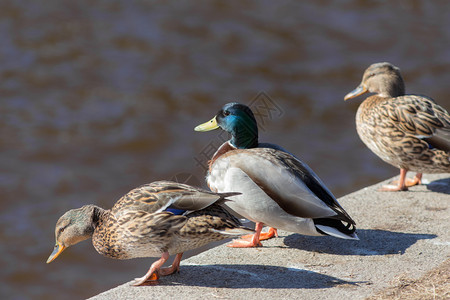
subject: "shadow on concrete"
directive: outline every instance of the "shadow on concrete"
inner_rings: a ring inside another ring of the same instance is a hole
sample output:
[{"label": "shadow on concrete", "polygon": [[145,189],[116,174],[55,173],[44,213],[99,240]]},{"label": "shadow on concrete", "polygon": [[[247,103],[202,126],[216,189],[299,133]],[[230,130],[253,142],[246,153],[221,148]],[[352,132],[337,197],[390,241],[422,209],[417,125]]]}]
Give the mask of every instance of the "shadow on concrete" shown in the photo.
[{"label": "shadow on concrete", "polygon": [[381,230],[363,229],[358,229],[357,233],[360,239],[359,241],[338,239],[331,237],[314,237],[295,234],[285,237],[284,244],[289,247],[309,251],[324,253],[346,255],[358,255],[362,256],[394,254],[404,254],[405,250],[414,244],[419,240],[426,239],[431,239],[438,236],[430,234],[416,234]]},{"label": "shadow on concrete", "polygon": [[427,189],[431,191],[439,193],[450,194],[450,178],[443,178],[445,179],[441,179],[433,181],[428,184],[427,185]]},{"label": "shadow on concrete", "polygon": [[340,285],[346,285],[355,286],[366,283],[361,281],[357,282],[347,281],[334,277],[307,270],[275,266],[259,265],[234,265],[219,264],[215,265],[181,265],[180,274],[176,274],[161,278],[158,283],[158,286],[164,285],[169,286],[179,285],[224,288],[253,288],[276,289],[286,288],[301,289],[311,289],[330,288]]}]

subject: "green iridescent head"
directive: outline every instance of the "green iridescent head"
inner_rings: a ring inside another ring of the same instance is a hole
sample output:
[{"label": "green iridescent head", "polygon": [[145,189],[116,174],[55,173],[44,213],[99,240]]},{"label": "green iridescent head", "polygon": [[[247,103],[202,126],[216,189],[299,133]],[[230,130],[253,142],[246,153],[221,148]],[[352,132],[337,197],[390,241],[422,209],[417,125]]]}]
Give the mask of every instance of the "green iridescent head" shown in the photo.
[{"label": "green iridescent head", "polygon": [[252,111],[248,106],[238,103],[229,103],[224,105],[214,118],[207,122],[197,126],[194,130],[197,131],[208,131],[220,128],[231,134],[231,138],[230,142],[234,147],[242,149],[253,148],[258,146],[258,129],[256,120]]}]

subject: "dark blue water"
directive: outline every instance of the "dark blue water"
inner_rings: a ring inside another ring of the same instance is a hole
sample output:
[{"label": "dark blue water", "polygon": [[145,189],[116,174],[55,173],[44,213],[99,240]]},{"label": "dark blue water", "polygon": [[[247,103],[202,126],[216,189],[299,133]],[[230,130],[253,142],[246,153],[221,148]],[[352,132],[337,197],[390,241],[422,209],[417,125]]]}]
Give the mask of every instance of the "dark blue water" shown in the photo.
[{"label": "dark blue water", "polygon": [[397,170],[385,164],[367,149],[357,137],[354,121],[359,99],[344,103],[343,96],[359,84],[364,69],[373,62],[388,61],[400,67],[405,78],[407,92],[425,94],[450,109],[450,1],[369,2],[365,1],[247,1],[243,2],[201,1],[180,1],[171,3],[147,1],[4,1],[0,3],[0,226],[1,296],[12,299],[85,298],[146,273],[150,260],[116,261],[99,256],[88,241],[67,250],[53,264],[44,264],[54,245],[54,225],[59,216],[69,209],[92,203],[108,208],[122,195],[135,186],[156,180],[192,176],[191,181],[203,184],[203,165],[208,153],[225,137],[218,132],[195,133],[193,127],[211,118],[223,104],[232,101],[247,103],[260,110],[261,140],[280,144],[309,164],[338,197],[397,174]]}]

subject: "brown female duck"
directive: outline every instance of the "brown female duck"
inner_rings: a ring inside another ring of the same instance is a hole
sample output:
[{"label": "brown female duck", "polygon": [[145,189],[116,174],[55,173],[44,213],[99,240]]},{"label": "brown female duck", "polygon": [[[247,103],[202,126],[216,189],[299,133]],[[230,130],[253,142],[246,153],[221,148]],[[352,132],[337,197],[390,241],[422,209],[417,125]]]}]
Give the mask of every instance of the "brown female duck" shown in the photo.
[{"label": "brown female duck", "polygon": [[[228,200],[225,198],[239,193],[214,193],[187,185],[168,181],[157,181],[132,190],[121,198],[109,211],[94,205],[86,205],[78,209],[73,209],[65,213],[58,221],[55,228],[56,244],[54,250],[46,262],[51,262],[66,248],[91,237],[95,249],[104,256],[117,259],[128,259],[142,257],[162,257],[153,263],[148,271],[143,277],[135,279],[134,285],[141,285],[147,281],[155,281],[161,276],[169,275],[179,270],[179,266],[183,252],[192,249],[200,247],[211,242],[254,232],[253,230],[243,227],[237,219],[219,205]],[[177,254],[171,267],[161,268],[171,254]]]},{"label": "brown female duck", "polygon": [[[428,97],[416,95],[405,95],[405,89],[402,77],[398,68],[387,62],[371,64],[364,73],[361,84],[354,90],[345,96],[344,101],[368,92],[376,94],[367,98],[359,107],[356,117],[357,131],[362,141],[376,154],[386,162],[400,169],[400,178],[397,185],[387,185],[380,189],[384,191],[398,191],[407,190],[407,187],[421,183],[422,173],[445,173],[450,172],[450,116],[448,112]],[[407,170],[416,172],[414,179],[406,179]]]}]

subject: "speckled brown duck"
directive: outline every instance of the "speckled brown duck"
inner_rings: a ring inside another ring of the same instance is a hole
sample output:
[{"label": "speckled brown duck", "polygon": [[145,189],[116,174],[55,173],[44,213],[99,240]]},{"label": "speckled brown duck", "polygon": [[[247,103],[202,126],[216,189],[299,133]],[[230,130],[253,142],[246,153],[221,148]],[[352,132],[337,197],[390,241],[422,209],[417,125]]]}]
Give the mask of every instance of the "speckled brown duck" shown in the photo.
[{"label": "speckled brown duck", "polygon": [[[387,62],[373,64],[365,70],[361,84],[354,90],[345,96],[345,101],[368,92],[376,94],[365,99],[357,111],[356,120],[357,131],[362,141],[376,154],[384,161],[400,169],[400,179],[395,183],[381,187],[382,191],[398,191],[407,190],[407,187],[421,183],[422,173],[445,173],[450,172],[450,115],[445,109],[437,104],[430,98],[418,95],[405,95],[405,87],[399,68]],[[417,173],[413,179],[406,179],[407,171],[413,171]]]},{"label": "speckled brown duck", "polygon": [[[128,259],[142,257],[162,257],[153,263],[148,271],[143,277],[135,279],[134,285],[141,285],[147,281],[155,281],[161,276],[169,275],[179,270],[179,266],[183,252],[203,246],[211,242],[255,232],[253,230],[243,227],[237,219],[219,205],[229,200],[225,198],[239,193],[215,193],[183,184],[167,181],[158,181],[134,189],[122,197],[109,211],[94,205],[88,205],[66,212],[58,221],[55,228],[56,244],[54,250],[46,262],[51,262],[66,248],[91,237],[95,249],[104,256],[117,259]],[[177,254],[171,267],[161,268],[171,254]]]}]

